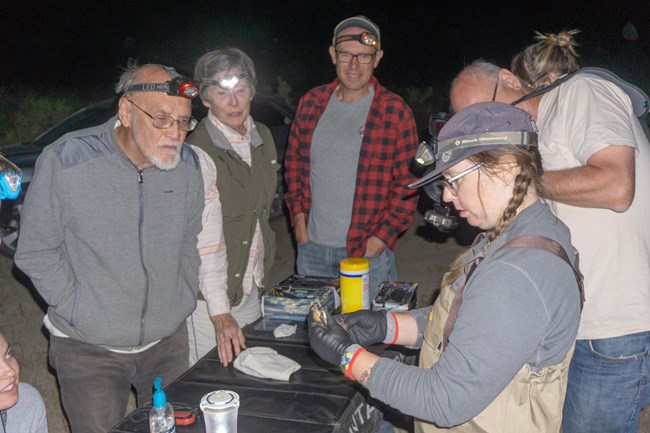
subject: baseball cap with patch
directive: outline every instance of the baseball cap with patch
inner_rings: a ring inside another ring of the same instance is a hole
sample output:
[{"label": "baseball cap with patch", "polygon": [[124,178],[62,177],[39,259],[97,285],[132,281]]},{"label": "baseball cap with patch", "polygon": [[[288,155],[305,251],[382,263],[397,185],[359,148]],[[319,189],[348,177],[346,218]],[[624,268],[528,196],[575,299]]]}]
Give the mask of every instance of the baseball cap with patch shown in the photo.
[{"label": "baseball cap with patch", "polygon": [[537,146],[537,126],[527,112],[508,104],[496,102],[484,102],[471,105],[463,109],[456,114],[444,125],[439,134],[436,149],[432,149],[434,153],[435,168],[417,181],[410,184],[409,188],[416,188],[427,184],[441,176],[444,171],[472,155],[506,145],[529,146]]},{"label": "baseball cap with patch", "polygon": [[380,38],[380,31],[378,26],[373,21],[366,17],[362,15],[351,17],[343,20],[335,27],[333,35],[332,43],[335,47],[337,37],[342,31],[350,27],[359,27],[367,31],[376,37],[378,46],[381,43]]}]

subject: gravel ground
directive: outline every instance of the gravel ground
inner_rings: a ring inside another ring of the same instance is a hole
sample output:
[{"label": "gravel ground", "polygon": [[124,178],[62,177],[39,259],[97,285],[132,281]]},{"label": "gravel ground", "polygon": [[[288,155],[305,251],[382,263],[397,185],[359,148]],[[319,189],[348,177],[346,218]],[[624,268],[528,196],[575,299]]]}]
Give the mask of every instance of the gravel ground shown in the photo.
[{"label": "gravel ground", "polygon": [[[30,383],[40,390],[46,404],[49,428],[50,433],[67,433],[69,429],[61,408],[55,375],[47,361],[47,337],[42,325],[44,307],[38,295],[33,290],[24,275],[14,267],[11,259],[0,255],[0,329],[14,348],[21,367],[21,380]],[[400,280],[419,283],[418,305],[426,305],[431,303],[434,289],[453,258],[464,248],[455,239],[433,234],[424,224],[420,215],[416,215],[415,221],[398,242],[396,257]],[[295,251],[286,221],[282,219],[277,219],[271,222],[277,235],[278,245],[276,263],[271,272],[270,279],[271,283],[277,283],[294,272],[295,258]],[[638,433],[650,433],[650,410],[646,409],[642,414],[642,423]],[[457,237],[464,243],[471,240],[471,234]]]}]

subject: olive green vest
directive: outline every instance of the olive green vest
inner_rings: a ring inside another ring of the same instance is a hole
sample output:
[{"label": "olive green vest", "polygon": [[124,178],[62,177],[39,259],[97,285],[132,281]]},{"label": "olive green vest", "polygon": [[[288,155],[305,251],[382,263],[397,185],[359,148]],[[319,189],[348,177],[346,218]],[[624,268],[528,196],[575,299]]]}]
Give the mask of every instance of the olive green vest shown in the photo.
[{"label": "olive green vest", "polygon": [[206,117],[200,123],[188,139],[188,143],[200,147],[211,157],[215,164],[217,173],[216,182],[222,208],[224,234],[228,264],[228,282],[227,293],[231,306],[240,304],[243,294],[243,278],[248,264],[250,249],[257,222],[259,221],[264,244],[264,268],[266,281],[275,257],[275,235],[270,226],[269,221],[271,206],[277,187],[279,167],[275,145],[270,130],[265,125],[255,122],[256,128],[252,130],[251,145],[251,166],[247,165],[232,148],[225,136]]}]

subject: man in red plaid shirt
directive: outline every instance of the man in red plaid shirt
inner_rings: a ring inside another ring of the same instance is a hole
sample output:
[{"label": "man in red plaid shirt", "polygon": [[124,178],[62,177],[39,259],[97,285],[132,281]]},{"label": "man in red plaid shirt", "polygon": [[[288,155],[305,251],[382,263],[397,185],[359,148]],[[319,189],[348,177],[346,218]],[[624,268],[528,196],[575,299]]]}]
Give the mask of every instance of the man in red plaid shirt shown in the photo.
[{"label": "man in red plaid shirt", "polygon": [[375,298],[381,281],[393,281],[397,278],[393,251],[399,234],[409,227],[416,205],[416,196],[406,186],[415,179],[408,170],[418,143],[416,125],[411,111],[402,98],[381,86],[373,74],[383,55],[380,45],[379,27],[365,16],[355,16],[342,21],[336,26],[329,52],[338,77],[334,82],[314,88],[301,98],[292,127],[285,158],[286,180],[288,191],[285,196],[298,246],[297,269],[299,274],[338,277],[339,261],[347,257],[367,257],[370,262],[370,301]]}]

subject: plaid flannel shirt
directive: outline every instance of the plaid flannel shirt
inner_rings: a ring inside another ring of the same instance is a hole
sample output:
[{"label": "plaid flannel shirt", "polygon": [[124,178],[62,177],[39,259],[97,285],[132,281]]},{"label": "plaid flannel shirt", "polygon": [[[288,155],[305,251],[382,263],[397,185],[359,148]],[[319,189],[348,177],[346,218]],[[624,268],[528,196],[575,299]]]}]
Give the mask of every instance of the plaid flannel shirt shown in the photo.
[{"label": "plaid flannel shirt", "polygon": [[[374,87],[374,96],[365,125],[358,164],[353,207],[350,227],[347,236],[347,249],[349,257],[362,257],[365,253],[368,237],[375,236],[381,240],[393,251],[398,235],[407,229],[412,220],[417,200],[417,192],[408,189],[407,185],[416,179],[409,171],[410,160],[414,157],[418,143],[416,126],[411,110],[402,98],[381,86],[376,78],[372,77],[371,82]],[[291,129],[285,157],[285,178],[288,188],[285,198],[293,223],[294,216],[302,212],[308,217],[311,203],[310,180],[310,147],[315,128],[326,107],[330,97],[340,83],[338,79],[332,83],[314,88],[301,98]]]}]

